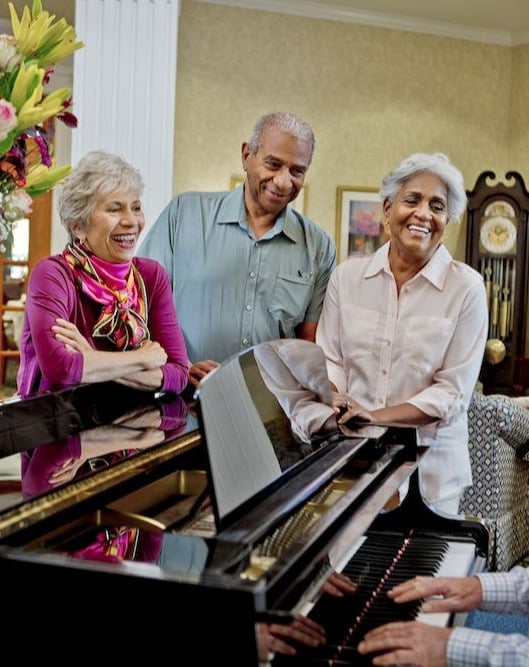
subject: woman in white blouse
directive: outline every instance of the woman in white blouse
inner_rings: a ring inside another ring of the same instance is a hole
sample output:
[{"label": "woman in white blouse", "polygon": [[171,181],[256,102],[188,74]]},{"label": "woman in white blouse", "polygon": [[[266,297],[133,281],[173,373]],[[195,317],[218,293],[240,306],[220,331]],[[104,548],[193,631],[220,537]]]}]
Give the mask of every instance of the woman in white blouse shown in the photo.
[{"label": "woman in white blouse", "polygon": [[401,422],[418,426],[419,444],[430,447],[419,467],[421,492],[426,502],[447,513],[457,514],[461,492],[472,481],[468,449],[467,408],[478,377],[487,337],[488,315],[485,287],[481,275],[465,263],[453,259],[443,243],[443,236],[448,223],[459,219],[466,207],[466,194],[461,173],[443,154],[416,153],[407,158],[383,179],[380,195],[388,241],[372,255],[350,257],[337,266],[330,279],[316,337],[326,356],[328,372],[337,405],[343,405],[341,424],[356,416],[369,420]]}]

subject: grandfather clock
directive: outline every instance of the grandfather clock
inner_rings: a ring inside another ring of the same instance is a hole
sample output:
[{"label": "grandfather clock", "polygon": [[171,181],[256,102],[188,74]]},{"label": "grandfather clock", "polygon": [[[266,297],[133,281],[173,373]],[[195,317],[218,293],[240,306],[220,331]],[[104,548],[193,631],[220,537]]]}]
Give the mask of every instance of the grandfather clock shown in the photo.
[{"label": "grandfather clock", "polygon": [[497,178],[493,171],[485,171],[479,175],[473,190],[468,192],[466,262],[482,273],[486,287],[489,311],[489,328],[487,345],[480,375],[485,393],[520,394],[528,384],[529,374],[528,346],[526,339],[526,317],[528,286],[528,239],[529,193],[526,189],[523,178],[518,172],[510,171],[505,174],[505,182],[491,183]]}]

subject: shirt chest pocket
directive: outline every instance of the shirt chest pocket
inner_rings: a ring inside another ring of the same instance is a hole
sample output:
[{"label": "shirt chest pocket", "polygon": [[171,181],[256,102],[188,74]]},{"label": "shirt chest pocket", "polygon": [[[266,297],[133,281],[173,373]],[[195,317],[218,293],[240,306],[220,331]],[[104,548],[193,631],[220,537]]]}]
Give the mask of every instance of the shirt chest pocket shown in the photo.
[{"label": "shirt chest pocket", "polygon": [[377,336],[377,330],[379,325],[380,317],[379,313],[376,311],[359,307],[351,304],[342,304],[342,315],[340,319],[342,346],[342,351],[344,358],[358,359],[375,353]]},{"label": "shirt chest pocket", "polygon": [[294,276],[278,274],[268,310],[275,320],[280,321],[289,331],[289,336],[294,336],[294,327],[304,320],[305,313],[309,305],[313,289],[313,282],[312,278],[303,276]]},{"label": "shirt chest pocket", "polygon": [[454,331],[454,324],[452,320],[445,318],[429,316],[412,316],[403,338],[403,358],[407,364],[421,372],[431,372],[442,367],[447,350]]}]

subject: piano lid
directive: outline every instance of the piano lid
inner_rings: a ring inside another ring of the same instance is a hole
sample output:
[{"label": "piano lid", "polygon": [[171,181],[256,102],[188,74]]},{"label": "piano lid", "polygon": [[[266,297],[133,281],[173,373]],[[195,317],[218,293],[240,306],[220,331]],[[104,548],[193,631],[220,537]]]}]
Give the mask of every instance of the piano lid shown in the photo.
[{"label": "piano lid", "polygon": [[[147,392],[131,389],[114,382],[102,382],[84,385],[54,392],[46,392],[26,398],[12,398],[0,402],[0,458],[45,444],[92,428],[119,421],[129,412],[170,403],[175,401],[182,404],[182,398],[151,392]],[[180,426],[182,407],[173,409],[173,418],[176,414]],[[194,421],[189,427],[196,428],[198,424]]]},{"label": "piano lid", "polygon": [[[33,498],[74,480],[78,480],[154,446],[171,441],[181,435],[199,432],[195,414],[180,396],[134,390],[113,382],[102,382],[59,391],[40,394],[24,399],[10,399],[0,403],[0,467],[2,458],[16,454],[20,455],[21,490],[24,501]],[[8,500],[2,496],[2,508],[10,508]],[[13,496],[12,503],[16,504],[19,500]]]}]

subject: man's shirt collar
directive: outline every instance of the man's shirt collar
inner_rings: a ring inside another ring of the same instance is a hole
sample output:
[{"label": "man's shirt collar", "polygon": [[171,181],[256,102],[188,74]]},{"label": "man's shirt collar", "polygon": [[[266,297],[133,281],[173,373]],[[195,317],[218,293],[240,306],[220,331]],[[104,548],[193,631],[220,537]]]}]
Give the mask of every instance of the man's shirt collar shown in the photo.
[{"label": "man's shirt collar", "polygon": [[[244,200],[244,187],[241,185],[228,193],[221,203],[216,220],[216,224],[239,224],[243,229],[248,230],[248,225]],[[287,206],[277,218],[273,228],[263,238],[269,235],[274,236],[282,233],[291,240],[296,243],[300,243],[304,241],[303,232],[296,213],[292,209]]]}]

